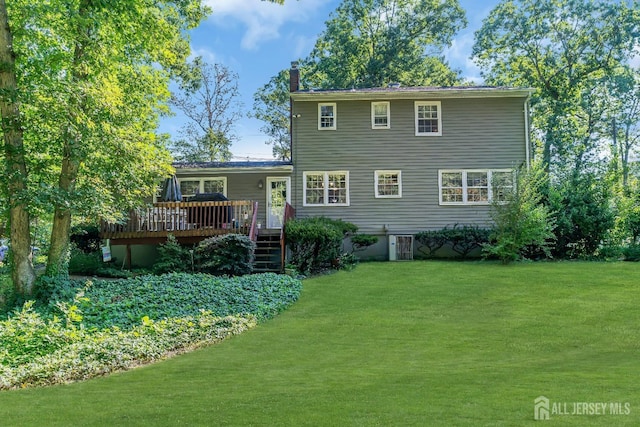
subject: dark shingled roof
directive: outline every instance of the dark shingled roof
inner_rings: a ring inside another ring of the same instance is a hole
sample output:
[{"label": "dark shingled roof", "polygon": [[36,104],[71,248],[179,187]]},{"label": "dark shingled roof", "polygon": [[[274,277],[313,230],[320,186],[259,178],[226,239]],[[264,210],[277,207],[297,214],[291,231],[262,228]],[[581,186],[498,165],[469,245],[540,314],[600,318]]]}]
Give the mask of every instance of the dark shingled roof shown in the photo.
[{"label": "dark shingled roof", "polygon": [[484,90],[488,91],[499,90],[520,90],[524,88],[520,88],[497,86],[436,86],[430,87],[424,86],[416,87],[399,85],[401,86],[394,86],[378,88],[363,88],[341,89],[311,89],[299,90],[294,93],[354,93],[352,92],[363,93],[402,92],[414,92],[437,91],[473,91]]},{"label": "dark shingled roof", "polygon": [[292,161],[277,161],[247,161],[239,162],[241,161],[227,162],[177,162],[173,163],[173,166],[178,169],[187,168],[264,168],[284,166],[292,166]]}]

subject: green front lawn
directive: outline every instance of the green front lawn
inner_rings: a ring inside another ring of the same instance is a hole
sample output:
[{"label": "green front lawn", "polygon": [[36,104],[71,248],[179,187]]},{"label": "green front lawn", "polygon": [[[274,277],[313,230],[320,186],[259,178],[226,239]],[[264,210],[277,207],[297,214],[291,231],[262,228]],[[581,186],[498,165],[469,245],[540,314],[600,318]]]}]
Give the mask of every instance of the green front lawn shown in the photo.
[{"label": "green front lawn", "polygon": [[[506,266],[489,263],[432,262],[365,263],[351,271],[305,280],[301,299],[290,309],[266,323],[218,345],[125,373],[73,385],[0,392],[0,423],[4,425],[168,425],[262,425],[267,426],[382,425],[520,425],[533,422],[534,399],[542,394],[571,413],[574,402],[606,402],[607,415],[551,415],[550,425],[640,425],[640,390],[637,379],[640,356],[639,265],[631,263],[535,263]],[[630,415],[609,415],[611,403],[629,404]]]}]

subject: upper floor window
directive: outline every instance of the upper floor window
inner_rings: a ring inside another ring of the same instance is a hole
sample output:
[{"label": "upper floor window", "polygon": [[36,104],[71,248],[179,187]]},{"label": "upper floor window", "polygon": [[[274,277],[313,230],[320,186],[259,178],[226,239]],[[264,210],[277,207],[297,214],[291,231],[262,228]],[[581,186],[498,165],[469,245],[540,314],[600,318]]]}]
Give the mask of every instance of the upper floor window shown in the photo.
[{"label": "upper floor window", "polygon": [[415,101],[415,132],[416,136],[442,136],[442,122],[441,101]]},{"label": "upper floor window", "polygon": [[318,130],[336,130],[336,103],[319,103],[318,106]]},{"label": "upper floor window", "polygon": [[402,197],[401,171],[375,171],[374,177],[375,179],[375,198],[398,198]]},{"label": "upper floor window", "polygon": [[372,129],[390,129],[390,102],[371,102],[371,111]]},{"label": "upper floor window", "polygon": [[341,206],[349,206],[349,176],[348,172],[342,171],[331,171],[329,172],[303,172],[304,188],[304,206],[324,206],[328,205]]},{"label": "upper floor window", "polygon": [[466,204],[489,204],[492,200],[501,201],[505,201],[509,192],[513,190],[514,180],[514,172],[510,170],[443,170],[439,172],[439,182],[440,204],[443,205]]},{"label": "upper floor window", "polygon": [[198,193],[221,193],[226,195],[227,191],[227,181],[226,177],[218,177],[214,178],[193,178],[179,179],[181,193],[184,201]]}]

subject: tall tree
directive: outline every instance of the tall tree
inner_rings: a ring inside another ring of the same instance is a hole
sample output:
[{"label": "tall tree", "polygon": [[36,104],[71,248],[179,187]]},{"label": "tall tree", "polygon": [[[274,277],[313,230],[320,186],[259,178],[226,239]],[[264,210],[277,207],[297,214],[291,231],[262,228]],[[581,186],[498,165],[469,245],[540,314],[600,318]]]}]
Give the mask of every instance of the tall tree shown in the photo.
[{"label": "tall tree", "polygon": [[235,123],[241,116],[241,104],[239,100],[238,75],[222,64],[207,64],[200,58],[196,58],[191,65],[190,79],[183,84],[180,91],[172,95],[171,102],[188,120],[181,130],[182,139],[173,143],[173,151],[177,160],[194,162],[227,160],[231,157],[230,146],[237,138],[234,132]]},{"label": "tall tree", "polygon": [[511,0],[500,3],[484,21],[480,30],[476,34],[473,56],[483,70],[483,74],[488,84],[532,87],[536,89],[532,104],[534,124],[544,165],[548,169],[554,162],[560,166],[568,159],[580,160],[579,154],[574,151],[594,128],[584,127],[584,120],[581,124],[574,120],[584,101],[582,97],[591,82],[609,74],[628,59],[638,43],[640,18],[638,1],[546,0]]},{"label": "tall tree", "polygon": [[[162,142],[155,137],[158,115],[164,111],[169,98],[168,85],[170,76],[183,74],[189,49],[186,31],[198,24],[208,11],[199,0],[141,0],[133,7],[130,1],[61,0],[34,3],[26,0],[14,0],[8,9],[8,20],[13,29],[19,97],[23,102],[23,130],[28,193],[29,206],[39,208],[54,215],[47,269],[49,275],[64,273],[71,221],[73,216],[113,217],[117,212],[141,202],[143,196],[151,194],[159,177],[170,173],[170,157]],[[11,235],[12,242],[29,235],[28,229]]]},{"label": "tall tree", "polygon": [[[448,67],[442,56],[442,49],[449,45],[457,32],[466,25],[465,13],[456,0],[344,0],[332,14],[309,56],[300,61],[302,86],[326,89],[381,87],[393,82],[409,86],[449,86],[460,83],[459,74]],[[274,155],[283,158],[290,154],[288,109],[289,105],[287,71],[282,71],[254,94],[254,115],[267,123],[262,129],[271,139],[267,142],[274,145]]]},{"label": "tall tree", "polygon": [[16,73],[15,54],[13,48],[13,38],[8,16],[5,0],[0,0],[0,125],[3,137],[5,172],[2,184],[4,192],[8,201],[12,256],[12,279],[16,290],[19,295],[32,295],[35,273],[30,258],[31,246],[29,228],[29,216],[26,196],[27,192],[27,174],[23,136],[23,127],[21,115]]}]

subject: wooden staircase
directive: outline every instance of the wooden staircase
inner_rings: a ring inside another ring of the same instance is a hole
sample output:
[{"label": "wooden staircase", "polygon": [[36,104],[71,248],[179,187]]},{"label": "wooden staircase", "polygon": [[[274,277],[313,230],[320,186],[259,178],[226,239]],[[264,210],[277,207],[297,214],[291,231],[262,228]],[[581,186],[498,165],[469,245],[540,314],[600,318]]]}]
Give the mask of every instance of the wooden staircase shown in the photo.
[{"label": "wooden staircase", "polygon": [[254,264],[254,273],[271,272],[281,273],[283,270],[281,259],[280,232],[279,230],[269,231],[271,230],[260,230],[256,239],[256,244]]}]

